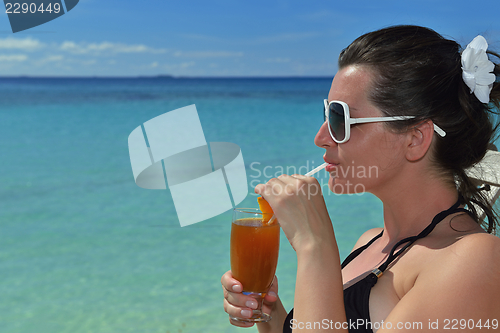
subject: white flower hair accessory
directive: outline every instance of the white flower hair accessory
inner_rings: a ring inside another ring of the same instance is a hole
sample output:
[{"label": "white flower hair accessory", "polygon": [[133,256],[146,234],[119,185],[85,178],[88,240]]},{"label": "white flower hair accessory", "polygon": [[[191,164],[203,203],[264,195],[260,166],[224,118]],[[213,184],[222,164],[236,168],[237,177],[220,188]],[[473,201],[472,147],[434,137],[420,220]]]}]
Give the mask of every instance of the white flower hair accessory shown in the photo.
[{"label": "white flower hair accessory", "polygon": [[474,93],[481,103],[489,103],[489,96],[496,78],[495,74],[491,73],[494,69],[495,65],[489,60],[486,52],[488,45],[484,37],[478,34],[467,46],[466,49],[462,52],[461,59],[463,73],[462,74],[463,80],[470,89],[471,94]]}]

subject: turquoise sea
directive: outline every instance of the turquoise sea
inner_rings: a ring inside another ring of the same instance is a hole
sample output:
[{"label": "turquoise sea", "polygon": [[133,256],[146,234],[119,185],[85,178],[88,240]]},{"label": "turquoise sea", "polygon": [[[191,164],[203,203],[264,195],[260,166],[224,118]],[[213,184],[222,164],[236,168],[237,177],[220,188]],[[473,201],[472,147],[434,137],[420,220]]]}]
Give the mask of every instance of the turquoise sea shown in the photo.
[{"label": "turquoise sea", "polygon": [[[169,190],[145,190],[135,184],[130,164],[127,141],[130,132],[146,121],[164,113],[191,104],[196,104],[206,140],[232,142],[241,146],[249,183],[249,194],[241,206],[256,206],[255,185],[283,172],[303,173],[322,163],[323,150],[314,145],[313,139],[323,120],[322,107],[330,86],[330,78],[201,79],[200,78],[0,78],[0,332],[5,333],[104,333],[256,332],[256,328],[242,329],[231,326],[223,309],[220,276],[229,269],[229,238],[231,213],[227,212],[204,222],[180,228]],[[347,255],[359,235],[366,229],[382,225],[381,203],[371,195],[340,196],[324,193],[343,257]],[[296,257],[283,234],[278,269],[280,295],[288,310],[293,306]],[[317,177],[323,185],[328,181],[323,172]]]}]

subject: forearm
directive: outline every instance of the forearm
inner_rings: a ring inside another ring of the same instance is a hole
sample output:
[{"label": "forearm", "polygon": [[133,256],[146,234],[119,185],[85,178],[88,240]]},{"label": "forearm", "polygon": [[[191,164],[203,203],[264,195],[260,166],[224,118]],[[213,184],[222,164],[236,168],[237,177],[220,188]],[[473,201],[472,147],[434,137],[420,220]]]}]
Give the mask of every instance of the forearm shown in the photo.
[{"label": "forearm", "polygon": [[261,323],[257,324],[257,326],[259,333],[282,333],[284,321],[287,315],[287,313],[280,299],[278,298],[271,313],[272,318],[269,322],[265,323]]},{"label": "forearm", "polygon": [[316,330],[307,330],[306,327],[314,327],[314,323],[320,323],[316,326],[321,328],[321,332],[325,331],[325,325],[334,326],[329,323],[341,322],[342,323],[346,321],[343,299],[342,277],[341,275],[340,260],[336,243],[335,241],[311,245],[305,250],[297,251],[297,258],[298,262],[294,306],[294,318],[297,325],[293,332],[312,332]]}]

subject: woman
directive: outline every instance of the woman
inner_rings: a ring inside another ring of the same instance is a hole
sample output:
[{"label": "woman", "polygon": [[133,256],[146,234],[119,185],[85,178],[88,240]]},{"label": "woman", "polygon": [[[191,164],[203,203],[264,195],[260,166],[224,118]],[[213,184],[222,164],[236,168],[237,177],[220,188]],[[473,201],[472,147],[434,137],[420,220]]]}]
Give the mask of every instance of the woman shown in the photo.
[{"label": "woman", "polygon": [[[363,190],[374,194],[383,201],[384,227],[367,231],[358,240],[351,254],[341,266],[334,232],[322,195],[307,190],[319,183],[312,177],[283,175],[255,188],[271,205],[286,236],[297,254],[297,272],[294,309],[288,316],[278,297],[276,279],[263,307],[273,318],[269,323],[258,324],[259,332],[308,332],[316,331],[391,332],[414,330],[437,332],[455,328],[470,330],[493,329],[500,316],[500,239],[490,234],[495,230],[496,216],[483,195],[464,171],[482,159],[495,131],[489,118],[494,106],[500,107],[500,83],[493,82],[500,69],[485,57],[485,40],[479,36],[461,53],[458,43],[443,38],[430,29],[414,26],[396,26],[369,33],[356,39],[339,57],[339,71],[334,77],[325,107],[327,119],[316,136],[314,144],[325,149],[326,170],[330,173],[329,186],[336,194]],[[245,318],[256,304],[251,297],[241,294],[242,286],[228,271],[222,278],[225,311],[232,316]],[[354,178],[352,174],[340,172],[352,165],[378,171],[370,177]],[[377,121],[345,126],[342,122],[347,111],[354,118],[388,117]],[[489,218],[482,222],[475,207],[480,207]],[[292,196],[276,189],[285,187],[295,189]],[[252,325],[231,320],[233,325],[246,327]]]}]

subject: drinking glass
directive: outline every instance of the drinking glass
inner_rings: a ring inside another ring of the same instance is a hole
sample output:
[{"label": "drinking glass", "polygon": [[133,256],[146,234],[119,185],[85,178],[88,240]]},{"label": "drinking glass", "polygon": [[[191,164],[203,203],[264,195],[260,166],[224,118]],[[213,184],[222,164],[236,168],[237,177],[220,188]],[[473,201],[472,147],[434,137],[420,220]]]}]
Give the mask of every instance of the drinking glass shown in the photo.
[{"label": "drinking glass", "polygon": [[266,322],[270,320],[271,316],[262,312],[261,309],[263,300],[271,285],[275,274],[279,252],[280,228],[276,220],[271,223],[263,222],[263,214],[259,209],[245,208],[235,208],[233,212],[230,247],[231,267],[232,274],[235,279],[241,282],[244,294],[249,295],[255,298],[258,304],[258,308],[254,310],[252,318],[241,318],[231,317],[233,320],[247,322]]}]

